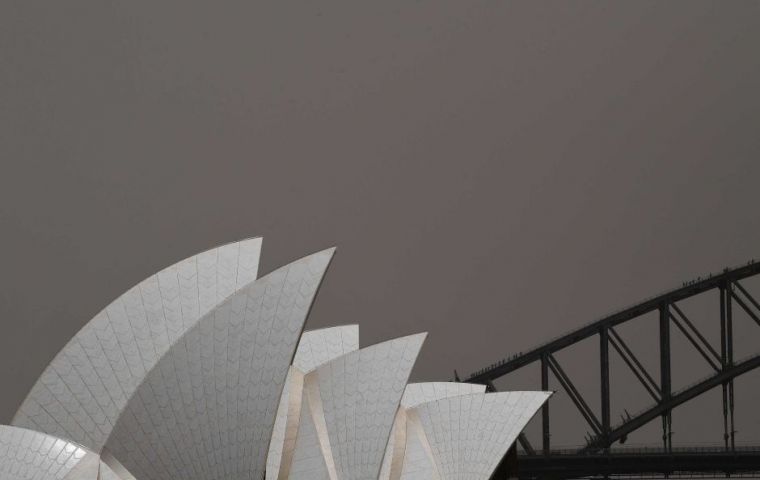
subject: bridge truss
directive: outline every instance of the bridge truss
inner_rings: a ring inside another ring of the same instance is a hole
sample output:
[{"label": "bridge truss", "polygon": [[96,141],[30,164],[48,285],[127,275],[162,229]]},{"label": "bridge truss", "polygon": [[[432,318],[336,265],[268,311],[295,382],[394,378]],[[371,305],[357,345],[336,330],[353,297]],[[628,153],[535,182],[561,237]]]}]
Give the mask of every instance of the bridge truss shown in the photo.
[{"label": "bridge truss", "polygon": [[[590,433],[584,446],[573,452],[551,452],[550,407],[548,403],[541,409],[542,443],[539,453],[523,434],[518,439],[525,454],[520,461],[520,478],[577,478],[596,475],[633,474],[675,474],[692,464],[696,473],[720,472],[738,474],[749,471],[760,472],[760,449],[738,452],[735,439],[734,412],[734,379],[760,366],[760,352],[737,361],[734,357],[734,317],[736,309],[740,309],[760,327],[760,302],[743,286],[743,281],[760,273],[760,262],[751,261],[746,265],[685,283],[680,287],[596,321],[529,351],[498,362],[471,375],[464,381],[484,384],[491,390],[495,390],[494,381],[530,365],[540,364],[540,384],[542,389],[549,390],[550,371],[588,425]],[[695,456],[673,449],[671,412],[677,407],[718,386],[722,387],[724,448],[707,455]],[[557,359],[557,353],[591,337],[598,337],[599,349],[597,370],[601,395],[599,412],[594,411],[578,390]],[[617,424],[612,424],[610,408],[610,350],[619,356],[651,397],[653,403],[635,415],[628,414]],[[655,311],[659,318],[659,376],[648,371],[615,329],[624,323],[633,322]],[[678,329],[710,367],[712,371],[708,377],[688,387],[678,390],[672,388],[671,361],[671,330]],[[712,345],[684,312],[679,303],[709,291],[717,291],[715,309],[720,325],[720,346]],[[662,447],[657,453],[648,452],[647,462],[641,462],[644,454],[615,452],[611,447],[617,442],[624,443],[629,434],[659,417],[662,425]],[[644,466],[661,465],[656,472],[631,471]]]}]

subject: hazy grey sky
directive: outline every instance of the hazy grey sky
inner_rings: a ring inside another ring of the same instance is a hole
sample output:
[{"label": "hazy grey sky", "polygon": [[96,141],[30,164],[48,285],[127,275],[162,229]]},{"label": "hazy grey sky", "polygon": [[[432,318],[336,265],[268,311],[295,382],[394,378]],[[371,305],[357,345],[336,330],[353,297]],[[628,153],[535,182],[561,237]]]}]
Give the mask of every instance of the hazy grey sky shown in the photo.
[{"label": "hazy grey sky", "polygon": [[[454,368],[466,373],[695,276],[760,256],[760,223],[757,212],[760,165],[760,2],[512,2],[508,1],[254,2],[73,1],[0,3],[0,250],[2,257],[0,293],[0,421],[7,422],[43,368],[78,329],[121,292],[162,267],[209,247],[248,236],[264,236],[262,273],[313,251],[337,244],[338,251],[307,326],[313,327],[357,322],[365,344],[421,330],[430,332],[413,379],[449,379]],[[703,425],[707,407],[719,418],[715,395],[674,416],[675,441],[721,441],[720,423]],[[737,415],[745,420],[738,439],[760,441],[760,417],[747,413],[760,399],[760,374],[737,380]],[[598,372],[583,372],[592,353],[580,352],[570,373],[584,389]],[[565,433],[555,432],[555,443],[579,443],[583,438],[568,408]],[[707,371],[676,361],[679,386]],[[642,354],[655,352],[643,328],[631,332]],[[613,419],[636,408],[613,401]],[[746,344],[758,345],[760,330],[747,329]],[[705,327],[717,332],[716,318],[705,313]],[[562,412],[562,393],[552,400]]]}]

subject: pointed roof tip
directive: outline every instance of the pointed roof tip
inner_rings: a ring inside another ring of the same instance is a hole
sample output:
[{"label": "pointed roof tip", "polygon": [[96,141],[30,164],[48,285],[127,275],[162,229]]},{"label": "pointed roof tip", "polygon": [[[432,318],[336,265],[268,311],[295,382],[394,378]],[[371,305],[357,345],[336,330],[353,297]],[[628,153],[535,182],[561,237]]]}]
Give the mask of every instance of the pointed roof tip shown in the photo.
[{"label": "pointed roof tip", "polygon": [[196,255],[214,250],[220,248],[237,244],[241,244],[247,242],[257,242],[262,245],[263,241],[263,236],[248,236],[250,237],[245,237],[235,240],[229,241],[208,247],[207,249],[199,252],[194,255]]},{"label": "pointed roof tip", "polygon": [[533,398],[539,399],[541,405],[549,401],[550,397],[556,392],[552,391],[532,390],[518,390],[516,391],[508,391],[486,392],[485,395],[493,395],[497,396],[501,395],[518,394],[531,394]]},{"label": "pointed roof tip", "polygon": [[441,399],[457,396],[475,394],[475,393],[486,394],[484,385],[456,382],[451,382],[435,381],[433,382],[427,382],[407,383],[401,402],[403,408],[410,409],[422,404]]},{"label": "pointed roof tip", "polygon": [[418,332],[418,333],[406,335],[401,337],[397,337],[397,339],[402,339],[407,338],[405,339],[415,340],[419,339],[420,344],[423,345],[428,335],[428,332]]},{"label": "pointed roof tip", "polygon": [[[403,339],[412,340],[418,340],[420,343],[420,348],[427,338],[428,332],[417,332],[419,333],[410,334],[392,338],[385,341],[401,340]],[[384,341],[378,343],[386,343]]]},{"label": "pointed roof tip", "polygon": [[329,326],[311,330],[304,330],[300,338],[299,343],[292,365],[304,373],[309,373],[323,364],[337,357],[359,349],[359,324]]},{"label": "pointed roof tip", "polygon": [[303,333],[307,333],[318,332],[327,330],[332,329],[338,329],[359,328],[359,323],[351,323],[347,324],[334,325],[305,330]]},{"label": "pointed roof tip", "polygon": [[555,390],[521,390],[521,392],[540,393],[541,393],[549,397],[553,395],[558,392]]},{"label": "pointed roof tip", "polygon": [[333,246],[328,248],[327,248],[314,252],[303,257],[304,258],[327,256],[331,262],[337,250],[337,246]]},{"label": "pointed roof tip", "polygon": [[328,248],[319,251],[307,256],[312,258],[319,257],[326,257],[327,267],[329,267],[334,259],[337,249],[336,245]]},{"label": "pointed roof tip", "polygon": [[[279,266],[258,276],[255,281],[259,281],[276,273],[286,271],[292,267],[298,265],[307,265],[309,268],[319,272],[320,278],[323,278],[332,262],[336,247],[331,247],[326,249],[313,252],[306,254]],[[248,286],[252,285],[256,282],[249,282]]]},{"label": "pointed roof tip", "polygon": [[298,259],[308,258],[311,257],[327,255],[332,257],[338,248],[335,246],[330,247],[314,251],[313,251],[302,256]]},{"label": "pointed roof tip", "polygon": [[419,348],[421,349],[423,343],[428,332],[420,332],[420,333],[405,335],[399,337],[395,337],[384,340],[368,345],[361,347],[358,351],[363,351],[384,345],[392,342],[396,342],[404,340],[413,341],[419,339]]},{"label": "pointed roof tip", "polygon": [[[470,386],[481,387],[485,388],[485,385],[475,383],[463,382],[444,381],[438,380],[428,381],[412,382],[407,384],[407,386],[411,386],[418,387],[424,385],[441,385],[464,386],[468,387]],[[493,393],[492,391],[487,393]]]},{"label": "pointed roof tip", "polygon": [[540,390],[536,391],[532,391],[537,394],[539,393],[543,394],[543,399],[542,403],[546,402],[557,392],[555,391],[547,391]]}]

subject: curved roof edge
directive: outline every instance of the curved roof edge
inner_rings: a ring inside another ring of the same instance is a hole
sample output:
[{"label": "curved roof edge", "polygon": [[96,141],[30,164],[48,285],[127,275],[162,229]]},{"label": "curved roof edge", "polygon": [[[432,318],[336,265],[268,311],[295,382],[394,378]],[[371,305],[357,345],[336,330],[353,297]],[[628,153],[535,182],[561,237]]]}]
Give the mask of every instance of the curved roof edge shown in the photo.
[{"label": "curved roof edge", "polygon": [[12,425],[27,427],[80,443],[97,452],[101,449],[122,409],[144,376],[177,339],[218,303],[257,278],[262,239],[257,237],[216,247],[176,263],[145,279],[114,300],[85,325],[59,352],[43,372],[13,418]]},{"label": "curved roof edge", "polygon": [[[438,470],[444,478],[456,478],[464,472],[477,476],[472,478],[488,479],[492,474],[507,451],[515,441],[520,433],[553,392],[535,391],[516,391],[469,394],[450,397],[421,404],[410,410],[417,414],[426,437],[431,447],[432,456]],[[461,412],[462,414],[452,417],[450,412]],[[472,455],[460,455],[464,451],[470,451]],[[485,437],[482,432],[489,432]]]},{"label": "curved roof edge", "polygon": [[478,393],[485,393],[486,389],[486,385],[455,382],[424,382],[420,383],[412,383],[407,385],[400,404],[405,408],[411,408],[424,403],[454,396]]},{"label": "curved roof edge", "polygon": [[[305,381],[314,383],[316,396],[315,403],[320,407],[314,411],[316,425],[324,425],[327,441],[322,442],[330,446],[327,462],[334,464],[337,478],[377,478],[379,474],[399,404],[407,381],[427,333],[420,333],[386,341],[351,352],[328,362],[306,375]],[[312,452],[302,457],[309,458],[320,453]],[[293,465],[299,471],[303,471],[300,465]],[[300,456],[297,450],[293,457]]]},{"label": "curved roof edge", "polygon": [[359,349],[359,324],[350,325],[336,326],[306,331],[302,334],[294,360],[292,365],[304,373],[307,373],[332,360],[343,355]]},{"label": "curved roof edge", "polygon": [[95,475],[89,480],[97,480],[97,454],[83,446],[71,441],[44,433],[20,427],[5,425],[0,425],[0,479],[32,478],[40,480],[63,480],[79,471],[84,474],[91,471],[94,457]]},{"label": "curved roof edge", "polygon": [[291,457],[293,444],[292,437],[297,430],[300,416],[301,393],[303,388],[303,375],[313,370],[324,363],[347,353],[358,350],[359,346],[359,327],[356,323],[348,325],[335,326],[306,331],[301,335],[292,366],[288,374],[280,399],[267,458],[267,478],[271,479],[279,477],[284,454],[287,465]]},{"label": "curved roof edge", "polygon": [[275,419],[284,384],[306,321],[325,273],[332,259],[335,247],[299,259],[260,278],[226,299],[200,319],[195,326],[184,333],[147,374],[125,407],[105,445],[108,450],[138,478],[200,480],[206,478],[260,478],[263,473]]},{"label": "curved roof edge", "polygon": [[[380,474],[380,480],[398,479],[401,474],[408,447],[413,461],[423,463],[416,466],[415,470],[426,469],[424,458],[427,458],[427,448],[420,449],[425,443],[421,432],[417,432],[415,415],[408,416],[407,411],[421,404],[449,397],[477,393],[484,393],[486,389],[485,385],[454,382],[425,382],[407,384],[396,417],[386,450]],[[437,472],[431,470],[426,472],[432,477],[436,477]],[[407,447],[407,442],[413,442]],[[407,427],[408,420],[412,421]]]}]

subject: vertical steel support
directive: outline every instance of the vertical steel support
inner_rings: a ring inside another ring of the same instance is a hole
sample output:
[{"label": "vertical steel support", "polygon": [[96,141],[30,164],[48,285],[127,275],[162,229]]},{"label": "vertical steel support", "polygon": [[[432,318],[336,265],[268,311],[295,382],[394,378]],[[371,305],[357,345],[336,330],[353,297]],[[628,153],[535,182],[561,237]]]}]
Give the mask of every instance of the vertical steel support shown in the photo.
[{"label": "vertical steel support", "polygon": [[600,341],[601,389],[602,430],[602,434],[604,438],[604,444],[608,449],[609,445],[609,434],[611,429],[610,424],[610,388],[609,365],[609,332],[607,327],[601,327],[599,336]]},{"label": "vertical steel support", "polygon": [[[729,281],[726,286],[725,297],[726,317],[726,349],[728,366],[732,367],[734,363],[733,352],[733,333],[732,310],[732,299],[731,292],[732,286]],[[729,416],[730,424],[730,430],[731,450],[735,450],[735,437],[734,414],[734,382],[732,378],[728,383]]]},{"label": "vertical steel support", "polygon": [[[660,306],[659,328],[660,332],[660,361],[662,401],[666,401],[670,399],[671,394],[670,329],[670,313],[668,304],[664,304]],[[672,447],[671,410],[666,410],[662,417],[663,435],[663,445],[666,451],[670,451]]]},{"label": "vertical steel support", "polygon": [[[550,456],[550,427],[549,406],[549,402],[545,402],[542,407],[542,445],[544,456]],[[546,354],[541,355],[541,391],[549,391],[548,361],[548,358]]]},{"label": "vertical steel support", "polygon": [[[727,361],[727,344],[726,340],[727,336],[726,307],[727,291],[726,293],[725,285],[721,285],[719,290],[720,298],[720,322],[721,344],[721,366],[722,370],[726,370],[728,362]],[[725,381],[722,385],[723,421],[724,419],[724,441],[725,449],[729,450],[728,405],[728,391],[727,384]]]}]

